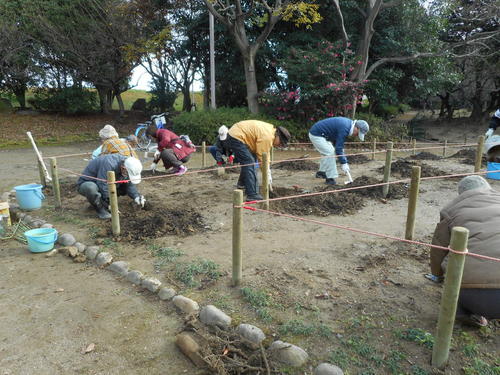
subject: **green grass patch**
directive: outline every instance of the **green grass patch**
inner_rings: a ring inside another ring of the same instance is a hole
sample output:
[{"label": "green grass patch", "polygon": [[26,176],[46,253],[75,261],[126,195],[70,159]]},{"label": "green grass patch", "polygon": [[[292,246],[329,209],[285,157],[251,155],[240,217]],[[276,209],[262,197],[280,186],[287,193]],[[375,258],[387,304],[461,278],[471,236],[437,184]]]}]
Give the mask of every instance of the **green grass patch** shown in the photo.
[{"label": "green grass patch", "polygon": [[[57,137],[37,137],[36,142],[38,146],[57,146],[72,143],[84,142],[89,141],[95,141],[97,135],[93,133],[83,133],[81,134],[68,135]],[[26,140],[22,139],[17,140],[15,139],[0,139],[0,149],[10,149],[27,147],[31,147],[31,142],[26,137]]]},{"label": "green grass patch", "polygon": [[188,263],[178,263],[175,267],[175,278],[188,287],[197,287],[201,285],[201,282],[209,282],[217,280],[222,276],[222,272],[219,271],[219,265],[212,261],[203,259],[201,259]]},{"label": "green grass patch", "polygon": [[477,358],[473,360],[472,364],[468,366],[463,368],[464,375],[500,375],[500,366],[492,365],[489,364],[480,359]]}]

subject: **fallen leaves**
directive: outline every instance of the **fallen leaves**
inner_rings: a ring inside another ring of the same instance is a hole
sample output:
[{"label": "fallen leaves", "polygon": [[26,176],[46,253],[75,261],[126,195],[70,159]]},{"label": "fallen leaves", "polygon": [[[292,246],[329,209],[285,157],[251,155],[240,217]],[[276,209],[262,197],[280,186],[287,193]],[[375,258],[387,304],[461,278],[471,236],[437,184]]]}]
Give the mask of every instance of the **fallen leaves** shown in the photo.
[{"label": "fallen leaves", "polygon": [[95,347],[95,344],[94,343],[90,343],[82,352],[82,354],[87,354],[93,351],[94,351]]}]

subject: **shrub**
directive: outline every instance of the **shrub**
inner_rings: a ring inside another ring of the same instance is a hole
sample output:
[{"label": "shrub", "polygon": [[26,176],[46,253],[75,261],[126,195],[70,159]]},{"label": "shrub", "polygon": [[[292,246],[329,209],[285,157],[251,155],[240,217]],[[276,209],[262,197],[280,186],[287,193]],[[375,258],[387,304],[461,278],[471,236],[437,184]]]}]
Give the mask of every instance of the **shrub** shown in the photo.
[{"label": "shrub", "polygon": [[240,121],[252,119],[258,120],[270,123],[276,126],[285,126],[290,132],[295,139],[303,139],[304,136],[307,136],[307,130],[301,130],[299,126],[295,123],[290,121],[279,121],[269,116],[262,114],[255,115],[251,113],[245,108],[219,108],[215,110],[188,112],[184,112],[180,114],[173,119],[174,124],[173,129],[179,135],[187,133],[195,144],[200,144],[203,140],[210,144],[214,143],[217,135],[218,128],[222,125],[230,126]]},{"label": "shrub", "polygon": [[69,88],[58,89],[52,88],[38,88],[34,90],[34,97],[28,100],[29,104],[37,109],[47,111],[62,112],[66,114],[74,114],[90,112],[97,110],[97,96],[95,92],[86,89],[75,87],[71,87]]},{"label": "shrub", "polygon": [[367,121],[370,127],[370,129],[365,138],[365,141],[369,141],[375,138],[380,142],[395,140],[408,135],[408,125],[401,123],[390,123],[385,121],[381,118],[375,115],[362,112],[358,112],[355,117],[357,119],[361,119]]}]

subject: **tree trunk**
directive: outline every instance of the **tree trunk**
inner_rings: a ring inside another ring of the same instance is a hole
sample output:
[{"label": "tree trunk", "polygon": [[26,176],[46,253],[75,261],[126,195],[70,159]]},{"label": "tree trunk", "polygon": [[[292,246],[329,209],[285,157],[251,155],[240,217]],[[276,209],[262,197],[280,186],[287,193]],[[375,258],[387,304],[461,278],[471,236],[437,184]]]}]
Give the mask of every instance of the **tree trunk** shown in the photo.
[{"label": "tree trunk", "polygon": [[183,98],[183,106],[182,110],[186,112],[190,112],[191,110],[192,103],[191,100],[190,91],[190,87],[189,83],[185,81],[185,83],[182,88]]},{"label": "tree trunk", "polygon": [[108,99],[110,91],[111,90],[107,87],[101,86],[96,86],[96,88],[98,92],[101,113],[108,114],[109,114],[110,110],[109,99]]},{"label": "tree trunk", "polygon": [[[446,113],[446,117],[448,118],[452,118],[453,114],[453,110],[450,103],[450,94],[451,93],[447,92],[445,93],[447,94],[443,95],[438,94],[438,96],[441,100],[441,105],[440,109],[439,118],[444,118]],[[450,116],[451,113],[451,117]]]},{"label": "tree trunk", "polygon": [[120,92],[115,92],[115,94],[119,107],[119,115],[120,117],[124,117],[125,113],[124,103]]},{"label": "tree trunk", "polygon": [[472,119],[478,120],[483,118],[483,105],[481,98],[476,94],[472,99],[471,101],[472,105],[472,111],[470,117]]},{"label": "tree trunk", "polygon": [[21,85],[16,87],[12,90],[22,110],[26,108],[26,98],[25,94],[26,90],[26,86],[25,85]]},{"label": "tree trunk", "polygon": [[259,108],[257,94],[258,96],[258,89],[254,62],[255,60],[255,55],[247,50],[242,54],[243,56],[245,73],[245,77],[247,89],[247,103],[249,111],[253,114],[259,113]]}]

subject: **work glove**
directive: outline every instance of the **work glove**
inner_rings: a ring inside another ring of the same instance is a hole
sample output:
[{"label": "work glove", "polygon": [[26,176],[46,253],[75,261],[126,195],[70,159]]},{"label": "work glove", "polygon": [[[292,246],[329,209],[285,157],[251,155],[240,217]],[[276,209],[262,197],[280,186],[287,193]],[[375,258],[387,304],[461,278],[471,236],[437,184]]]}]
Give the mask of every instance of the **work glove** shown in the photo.
[{"label": "work glove", "polygon": [[157,168],[157,164],[158,163],[155,162],[151,163],[150,170],[153,172],[151,173],[155,173],[155,172]]},{"label": "work glove", "polygon": [[160,155],[160,151],[158,150],[156,150],[154,154],[154,159],[157,160],[159,159]]},{"label": "work glove", "polygon": [[346,163],[344,164],[342,164],[341,167],[342,171],[346,174],[351,171],[350,170],[350,169],[348,164]]},{"label": "work glove", "polygon": [[233,164],[234,162],[234,155],[230,155],[228,158],[228,162],[229,164]]},{"label": "work glove", "polygon": [[135,203],[143,208],[146,202],[145,197],[142,195],[139,196],[134,199],[134,201]]},{"label": "work glove", "polygon": [[444,278],[443,276],[436,276],[432,274],[424,274],[424,277],[431,281],[435,283],[439,283],[443,282]]},{"label": "work glove", "polygon": [[494,129],[493,128],[489,128],[485,134],[485,137],[488,138],[493,135],[494,131]]}]

